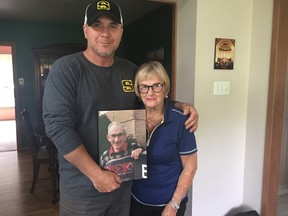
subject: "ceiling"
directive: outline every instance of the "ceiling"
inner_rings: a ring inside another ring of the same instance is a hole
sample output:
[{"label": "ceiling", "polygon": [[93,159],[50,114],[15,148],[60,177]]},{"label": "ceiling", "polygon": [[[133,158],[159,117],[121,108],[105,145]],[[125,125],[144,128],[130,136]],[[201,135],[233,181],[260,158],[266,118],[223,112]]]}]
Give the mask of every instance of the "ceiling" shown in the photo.
[{"label": "ceiling", "polygon": [[[0,19],[31,21],[47,22],[56,23],[78,24],[82,24],[84,20],[84,12],[86,7],[92,0],[1,0],[0,7]],[[160,6],[162,4],[145,0],[113,0],[120,5],[123,15],[124,25],[127,25]]]}]

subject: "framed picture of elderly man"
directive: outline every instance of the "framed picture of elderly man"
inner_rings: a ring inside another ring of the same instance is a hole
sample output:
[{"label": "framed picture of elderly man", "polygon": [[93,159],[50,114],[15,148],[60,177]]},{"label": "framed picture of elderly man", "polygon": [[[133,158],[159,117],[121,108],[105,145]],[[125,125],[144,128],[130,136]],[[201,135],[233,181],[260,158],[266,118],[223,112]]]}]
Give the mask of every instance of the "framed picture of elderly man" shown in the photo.
[{"label": "framed picture of elderly man", "polygon": [[122,181],[145,178],[147,177],[147,166],[146,143],[146,129],[145,110],[114,110],[110,111],[98,111],[99,145],[99,163],[102,168],[108,170],[117,174],[121,177]]}]

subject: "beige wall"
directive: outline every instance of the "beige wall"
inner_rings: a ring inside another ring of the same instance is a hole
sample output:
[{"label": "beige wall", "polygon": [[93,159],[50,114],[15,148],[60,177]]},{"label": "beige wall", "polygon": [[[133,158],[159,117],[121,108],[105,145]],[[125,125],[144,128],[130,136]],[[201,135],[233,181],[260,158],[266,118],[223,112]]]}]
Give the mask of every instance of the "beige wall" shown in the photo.
[{"label": "beige wall", "polygon": [[[199,151],[199,166],[193,186],[193,204],[192,211],[194,216],[201,216],[233,214],[242,210],[256,209],[260,213],[263,163],[268,83],[271,37],[273,0],[229,0],[179,0],[177,14],[177,62],[176,99],[194,103],[200,115],[199,126],[196,135]],[[236,39],[234,70],[213,70],[214,42],[216,37]],[[230,81],[230,95],[224,96],[213,96],[213,81]]]}]

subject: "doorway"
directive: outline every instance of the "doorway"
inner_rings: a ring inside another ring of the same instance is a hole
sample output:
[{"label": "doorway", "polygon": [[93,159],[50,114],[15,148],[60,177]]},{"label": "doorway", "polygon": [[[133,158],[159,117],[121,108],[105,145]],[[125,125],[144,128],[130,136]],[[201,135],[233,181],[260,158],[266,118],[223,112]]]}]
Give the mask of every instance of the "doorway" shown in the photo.
[{"label": "doorway", "polygon": [[5,43],[0,43],[0,66],[1,70],[0,75],[0,152],[17,150],[17,136],[15,112],[14,78],[13,55],[13,45]]}]

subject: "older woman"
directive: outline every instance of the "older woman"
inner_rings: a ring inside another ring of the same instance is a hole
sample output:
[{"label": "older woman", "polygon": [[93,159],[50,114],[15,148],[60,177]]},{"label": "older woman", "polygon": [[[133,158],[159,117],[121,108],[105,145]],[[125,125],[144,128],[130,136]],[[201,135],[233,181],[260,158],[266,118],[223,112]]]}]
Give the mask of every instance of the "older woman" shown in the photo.
[{"label": "older woman", "polygon": [[188,200],[187,193],[190,187],[197,168],[197,148],[194,134],[185,129],[184,123],[187,118],[182,112],[171,104],[165,101],[170,89],[170,83],[169,78],[163,66],[159,62],[153,61],[142,65],[136,74],[135,81],[135,92],[137,96],[141,98],[146,110],[147,130],[148,134],[147,149],[147,156],[148,178],[134,181],[132,189],[132,195],[130,212],[130,216],[154,216],[158,215],[161,216],[184,215],[186,208],[186,204]]}]

